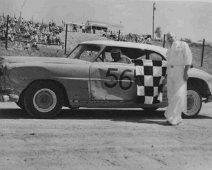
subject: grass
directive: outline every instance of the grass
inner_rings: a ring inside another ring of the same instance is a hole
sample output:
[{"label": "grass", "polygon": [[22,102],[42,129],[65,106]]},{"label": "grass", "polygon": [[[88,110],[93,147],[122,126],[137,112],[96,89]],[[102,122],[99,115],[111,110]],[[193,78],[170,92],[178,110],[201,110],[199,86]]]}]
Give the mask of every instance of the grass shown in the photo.
[{"label": "grass", "polygon": [[[40,57],[44,56],[49,57],[65,57],[64,52],[64,46],[50,45],[46,45],[38,44],[38,46],[39,50],[33,49],[25,50],[21,47],[22,48],[17,47],[17,42],[9,42],[8,44],[8,48],[6,51],[5,47],[5,43],[2,41],[0,41],[0,56],[40,56]],[[68,53],[79,43],[85,41],[93,40],[97,40],[106,39],[106,38],[91,34],[74,32],[69,32],[67,38],[67,53]],[[61,38],[64,43],[65,38],[65,34],[63,33],[62,32],[61,37]],[[24,43],[20,43],[20,44],[24,46]]]},{"label": "grass", "polygon": [[[16,47],[14,42],[9,42],[8,46],[8,50],[5,49],[5,45],[1,40],[0,43],[0,56],[38,56],[43,57],[41,56],[54,57],[65,57],[64,52],[64,46],[48,45],[44,45],[38,44],[39,50],[34,50],[30,49],[28,50],[20,49]],[[191,43],[189,45],[191,49],[193,57],[193,63],[194,67],[198,68],[212,74],[212,47],[208,45],[205,46],[204,57],[203,63],[203,67],[201,67],[202,46],[201,44]],[[95,40],[100,40],[105,39],[107,38],[103,37],[97,35],[85,33],[73,32],[68,32],[67,43],[67,53],[68,53],[79,43],[84,41]],[[154,41],[152,44],[160,46],[163,46],[163,42]],[[62,41],[64,42],[65,38],[65,33],[62,33],[61,36]]]}]

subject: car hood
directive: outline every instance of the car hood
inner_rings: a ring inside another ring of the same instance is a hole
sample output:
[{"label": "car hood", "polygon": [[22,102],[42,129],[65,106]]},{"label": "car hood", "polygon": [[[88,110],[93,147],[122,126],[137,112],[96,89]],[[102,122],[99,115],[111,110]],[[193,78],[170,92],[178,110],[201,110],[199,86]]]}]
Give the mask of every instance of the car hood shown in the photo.
[{"label": "car hood", "polygon": [[23,56],[1,56],[0,58],[0,62],[5,61],[3,62],[10,63],[38,63],[36,62],[43,63],[52,63],[56,64],[54,63],[63,64],[73,64],[82,63],[86,63],[86,61],[81,60],[77,59],[73,59],[61,57],[39,57]]}]

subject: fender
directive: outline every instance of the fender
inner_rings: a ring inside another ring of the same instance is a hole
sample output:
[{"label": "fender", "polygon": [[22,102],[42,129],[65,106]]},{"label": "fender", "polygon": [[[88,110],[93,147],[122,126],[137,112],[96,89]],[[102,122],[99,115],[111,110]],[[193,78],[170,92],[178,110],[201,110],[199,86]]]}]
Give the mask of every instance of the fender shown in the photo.
[{"label": "fender", "polygon": [[12,89],[15,89],[15,91],[17,94],[21,94],[22,91],[32,82],[36,80],[45,79],[52,77],[52,74],[48,70],[43,67],[39,66],[18,66],[17,62],[16,64],[17,65],[13,67],[13,64],[10,64],[7,69],[6,78],[6,84],[9,84]]},{"label": "fender", "polygon": [[190,78],[195,78],[203,80],[208,86],[210,92],[212,95],[212,75],[202,70],[195,68],[191,68],[188,72],[189,79]]}]

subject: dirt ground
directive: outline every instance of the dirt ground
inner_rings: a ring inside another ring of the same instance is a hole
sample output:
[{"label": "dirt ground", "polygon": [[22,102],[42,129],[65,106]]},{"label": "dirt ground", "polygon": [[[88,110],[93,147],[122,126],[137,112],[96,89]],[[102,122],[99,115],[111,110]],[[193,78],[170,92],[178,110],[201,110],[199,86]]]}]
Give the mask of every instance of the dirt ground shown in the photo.
[{"label": "dirt ground", "polygon": [[204,104],[200,114],[196,119],[184,119],[180,126],[168,126],[164,124],[164,110],[160,110],[153,113],[145,112],[141,110],[112,110],[114,111],[91,109],[87,110],[83,109],[74,111],[64,108],[61,114],[57,119],[51,120],[44,120],[32,119],[26,115],[13,103],[0,104],[0,169],[5,170],[10,170],[47,169],[52,170],[57,169],[80,170],[156,170],[212,170],[212,104]]}]

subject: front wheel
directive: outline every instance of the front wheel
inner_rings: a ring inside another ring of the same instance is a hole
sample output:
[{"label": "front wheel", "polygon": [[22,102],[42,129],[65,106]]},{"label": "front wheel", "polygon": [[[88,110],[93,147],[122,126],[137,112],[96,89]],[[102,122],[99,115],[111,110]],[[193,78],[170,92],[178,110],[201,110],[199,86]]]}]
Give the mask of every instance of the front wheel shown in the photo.
[{"label": "front wheel", "polygon": [[54,118],[57,116],[61,109],[63,104],[63,98],[61,89],[55,84],[51,82],[43,82],[39,81],[41,82],[36,82],[29,86],[26,91],[24,97],[24,103],[26,111],[31,115],[36,118]]},{"label": "front wheel", "polygon": [[190,89],[188,86],[187,95],[187,113],[183,113],[184,118],[185,117],[192,118],[196,117],[199,113],[201,109],[202,105],[202,98],[198,91],[198,89],[197,91],[194,87],[190,87]]},{"label": "front wheel", "polygon": [[24,100],[23,95],[24,97],[24,93],[20,95],[18,102],[16,102],[17,106],[19,107],[24,111],[25,111]]}]

